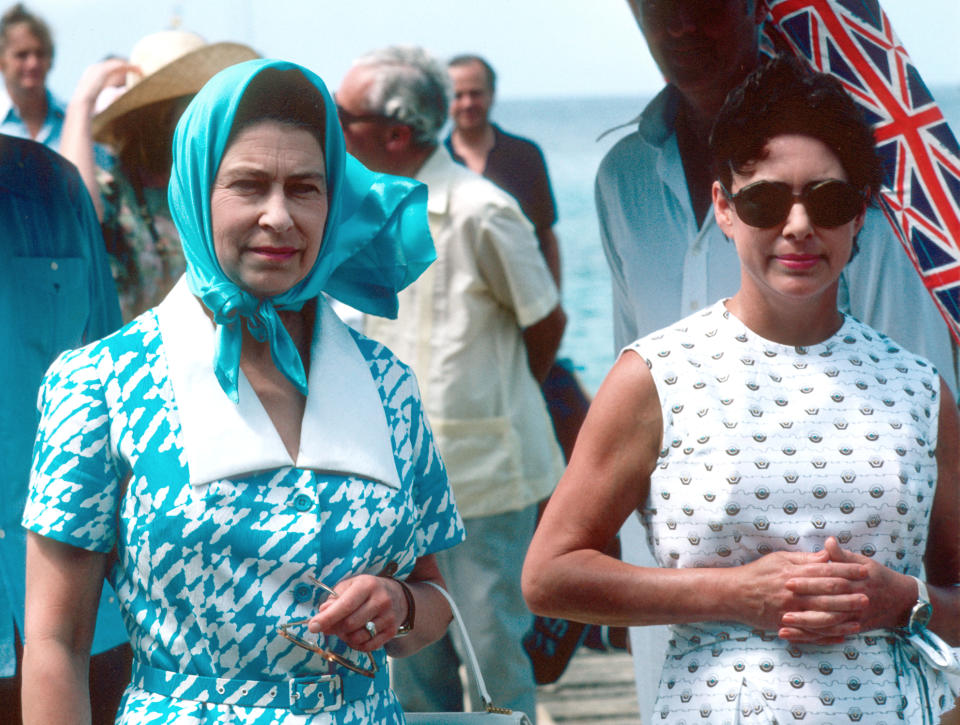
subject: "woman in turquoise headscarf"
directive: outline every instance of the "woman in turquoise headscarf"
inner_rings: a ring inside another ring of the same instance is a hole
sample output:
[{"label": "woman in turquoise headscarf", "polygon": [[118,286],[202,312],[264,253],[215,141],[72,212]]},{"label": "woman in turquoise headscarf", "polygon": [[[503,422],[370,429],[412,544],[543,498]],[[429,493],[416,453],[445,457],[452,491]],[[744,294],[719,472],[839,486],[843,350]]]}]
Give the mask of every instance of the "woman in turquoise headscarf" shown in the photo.
[{"label": "woman in turquoise headscarf", "polygon": [[442,583],[432,553],[460,542],[463,529],[410,372],[387,349],[342,325],[323,293],[372,314],[396,315],[396,293],[418,276],[435,257],[426,224],[426,190],[415,182],[372,173],[346,154],[333,102],[319,77],[292,63],[255,60],[226,69],[210,81],[188,107],[177,128],[169,200],[187,260],[187,273],[164,301],[108,338],[60,357],[47,374],[39,399],[42,416],[24,525],[29,529],[24,701],[27,723],[63,722],[63,713],[86,713],[86,665],[97,597],[105,575],[116,590],[135,652],[134,665],[118,723],[303,723],[404,722],[388,683],[385,655],[408,655],[441,636],[451,616],[445,601],[424,582]]}]

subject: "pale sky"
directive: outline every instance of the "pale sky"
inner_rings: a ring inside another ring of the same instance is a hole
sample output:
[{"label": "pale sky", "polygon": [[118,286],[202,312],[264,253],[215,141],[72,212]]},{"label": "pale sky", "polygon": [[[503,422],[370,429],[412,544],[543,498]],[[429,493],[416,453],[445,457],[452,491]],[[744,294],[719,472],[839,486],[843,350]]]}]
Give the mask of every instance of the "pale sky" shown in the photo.
[{"label": "pale sky", "polygon": [[[500,98],[625,95],[650,96],[663,84],[624,0],[323,0],[27,0],[26,6],[46,18],[54,30],[57,54],[49,85],[61,98],[68,99],[84,67],[108,54],[127,55],[138,37],[167,28],[178,17],[182,27],[199,33],[209,41],[229,40],[246,43],[263,55],[295,61],[314,69],[334,90],[354,57],[370,49],[393,43],[420,44],[442,59],[463,51],[485,55],[498,70]],[[905,47],[930,87],[960,86],[960,2],[956,0],[884,0],[882,4]]]}]

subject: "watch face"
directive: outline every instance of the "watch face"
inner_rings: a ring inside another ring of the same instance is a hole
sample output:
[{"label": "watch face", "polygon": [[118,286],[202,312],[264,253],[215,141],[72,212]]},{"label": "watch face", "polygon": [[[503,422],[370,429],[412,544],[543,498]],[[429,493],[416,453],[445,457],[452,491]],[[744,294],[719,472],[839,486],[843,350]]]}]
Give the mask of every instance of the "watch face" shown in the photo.
[{"label": "watch face", "polygon": [[916,633],[925,628],[929,622],[932,615],[932,605],[928,602],[918,602],[911,612],[908,628],[910,632]]}]

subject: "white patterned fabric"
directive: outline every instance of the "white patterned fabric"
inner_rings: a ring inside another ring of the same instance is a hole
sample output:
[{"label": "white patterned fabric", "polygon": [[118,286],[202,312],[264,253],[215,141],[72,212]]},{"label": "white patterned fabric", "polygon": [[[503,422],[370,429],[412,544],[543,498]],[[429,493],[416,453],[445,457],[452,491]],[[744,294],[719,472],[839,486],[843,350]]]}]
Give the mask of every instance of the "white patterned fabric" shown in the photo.
[{"label": "white patterned fabric", "polygon": [[[846,315],[841,329],[822,344],[796,348],[767,341],[746,328],[721,302],[626,347],[647,360],[661,401],[664,428],[662,448],[642,517],[657,564],[670,568],[738,566],[774,551],[818,551],[828,536],[835,536],[843,546],[904,574],[920,575],[935,487],[940,380],[930,364],[893,344],[889,339]],[[850,637],[837,646],[795,645],[736,623],[712,622],[673,626],[653,721],[669,723],[816,722],[922,723],[926,687],[933,713],[953,703],[944,677],[919,661],[916,650],[894,631],[881,630]]]},{"label": "white patterned fabric", "polygon": [[[385,687],[386,658],[382,649],[374,654],[382,674],[377,682],[350,673],[277,635],[277,625],[312,615],[324,596],[311,577],[332,585],[351,575],[377,572],[396,561],[400,578],[409,574],[417,558],[460,542],[463,528],[410,371],[383,346],[356,333],[350,333],[381,402],[397,475],[392,484],[355,474],[288,465],[191,484],[175,390],[168,374],[168,349],[156,311],[149,311],[106,339],[61,356],[47,374],[40,398],[42,416],[24,525],[34,532],[99,553],[119,549],[108,575],[117,592],[135,654],[135,677],[125,696],[119,723],[148,723],[400,723],[403,715],[391,691]],[[324,675],[329,672],[351,682],[343,691],[362,694],[341,706]],[[320,645],[366,663],[337,638],[321,638]],[[330,711],[313,713],[275,707],[278,694],[302,708],[327,707]],[[180,697],[169,697],[157,672],[178,674],[168,687]],[[301,457],[307,448],[324,448],[324,438],[301,442]],[[228,442],[217,453],[228,459],[233,452]],[[339,385],[337,377],[317,383]]]},{"label": "white patterned fabric", "polygon": [[[636,130],[615,143],[598,168],[595,193],[601,240],[610,270],[613,295],[614,344],[616,350],[708,305],[710,301],[734,294],[740,286],[740,266],[734,245],[720,232],[711,207],[700,225],[696,220],[676,137],[676,117],[680,98],[676,87],[668,85],[651,101],[636,120]],[[880,209],[870,206],[858,239],[859,253],[844,267],[838,292],[838,307],[934,362],[955,394],[960,388],[954,358],[956,351],[948,328]],[[639,524],[631,518],[621,530],[623,559],[631,563],[650,565]],[[666,636],[662,627],[631,628],[631,640],[636,651],[662,651]],[[647,662],[635,672],[642,717],[648,718],[656,684]]]}]

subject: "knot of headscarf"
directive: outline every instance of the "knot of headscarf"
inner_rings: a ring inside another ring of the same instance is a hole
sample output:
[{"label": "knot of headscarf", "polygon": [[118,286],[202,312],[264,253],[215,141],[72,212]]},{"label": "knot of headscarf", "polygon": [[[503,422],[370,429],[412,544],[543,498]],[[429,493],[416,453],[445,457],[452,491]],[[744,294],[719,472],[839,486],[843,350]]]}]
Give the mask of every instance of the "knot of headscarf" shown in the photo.
[{"label": "knot of headscarf", "polygon": [[[299,310],[323,291],[364,312],[396,318],[398,292],[417,278],[436,257],[427,222],[425,186],[415,181],[372,172],[347,154],[334,102],[321,79],[307,69],[288,62],[260,59],[231,66],[214,76],[193,99],[177,125],[173,147],[173,163],[168,194],[171,213],[179,233],[187,265],[186,278],[190,290],[212,313],[216,329],[214,369],[223,391],[235,402],[239,400],[239,369],[244,325],[255,340],[268,342],[275,366],[306,396],[308,387],[303,361],[277,310]],[[299,72],[319,93],[324,105],[328,213],[318,258],[307,276],[284,293],[261,299],[238,286],[223,271],[217,259],[212,232],[210,193],[229,139],[235,113],[252,80],[266,69]]]},{"label": "knot of headscarf", "polygon": [[201,297],[203,304],[212,312],[217,331],[214,367],[215,375],[222,388],[235,403],[239,400],[239,372],[242,337],[242,326],[245,324],[252,337],[260,342],[268,341],[273,362],[297,388],[305,396],[308,390],[306,373],[296,346],[277,314],[277,307],[266,300],[261,300],[233,285],[216,285],[206,290]]}]

